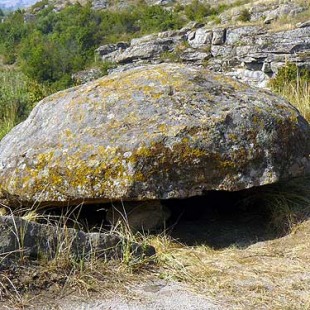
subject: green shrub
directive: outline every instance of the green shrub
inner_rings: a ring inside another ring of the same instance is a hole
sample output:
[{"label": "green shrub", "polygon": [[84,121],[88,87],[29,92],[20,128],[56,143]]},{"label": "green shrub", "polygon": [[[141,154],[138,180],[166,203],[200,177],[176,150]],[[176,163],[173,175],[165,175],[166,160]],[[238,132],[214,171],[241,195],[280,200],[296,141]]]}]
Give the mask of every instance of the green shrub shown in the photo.
[{"label": "green shrub", "polygon": [[251,14],[248,9],[243,9],[240,13],[239,18],[238,16],[237,21],[245,22],[250,21],[251,17]]},{"label": "green shrub", "polygon": [[277,91],[281,91],[287,84],[292,83],[304,83],[302,82],[310,83],[310,70],[305,68],[299,68],[296,64],[292,63],[287,63],[287,64],[279,69],[277,74],[275,78],[271,79],[269,85],[273,90]]},{"label": "green shrub", "polygon": [[18,52],[18,46],[23,37],[27,36],[27,27],[24,23],[24,17],[22,11],[19,10],[12,13],[8,16],[3,23],[0,23],[0,45],[2,46],[2,50],[4,57],[4,62],[8,64],[13,64],[16,60]]},{"label": "green shrub", "polygon": [[102,75],[107,75],[110,69],[116,68],[116,64],[112,62],[108,61],[104,61],[100,66],[100,68]]},{"label": "green shrub", "polygon": [[177,51],[166,51],[161,54],[160,59],[165,62],[170,62],[175,63],[180,62],[180,53]]},{"label": "green shrub", "polygon": [[189,20],[196,21],[200,22],[201,21],[206,17],[212,13],[211,6],[208,4],[204,4],[202,3],[198,0],[193,0],[190,5],[186,5],[184,10],[186,16]]},{"label": "green shrub", "polygon": [[179,12],[183,12],[185,8],[184,5],[180,4],[181,3],[177,3],[174,8],[174,11],[178,13]]},{"label": "green shrub", "polygon": [[60,12],[55,12],[52,5],[47,6],[47,1],[38,2],[37,7],[41,9],[36,16],[36,20],[28,24],[24,23],[22,10],[9,15],[5,22],[0,25],[0,46],[6,63],[11,64],[18,60],[23,73],[30,79],[54,89],[62,89],[72,86],[71,75],[90,66],[93,61],[95,49],[102,44],[107,44],[130,39],[144,34],[182,27],[183,22],[176,12],[166,10],[159,5],[148,6],[144,3],[119,11],[97,11],[93,10],[90,3],[84,6],[77,4],[68,6]]},{"label": "green shrub", "polygon": [[161,31],[165,31],[171,29],[176,29],[182,26],[182,22],[178,15],[175,12],[166,10],[162,7],[158,5],[152,6],[144,6],[136,10],[134,13],[136,16],[137,26],[139,26],[141,33],[148,33]]},{"label": "green shrub", "polygon": [[213,14],[214,15],[210,15],[208,19],[210,21],[214,22],[216,24],[220,24],[221,22],[220,16],[219,18],[218,16]]}]

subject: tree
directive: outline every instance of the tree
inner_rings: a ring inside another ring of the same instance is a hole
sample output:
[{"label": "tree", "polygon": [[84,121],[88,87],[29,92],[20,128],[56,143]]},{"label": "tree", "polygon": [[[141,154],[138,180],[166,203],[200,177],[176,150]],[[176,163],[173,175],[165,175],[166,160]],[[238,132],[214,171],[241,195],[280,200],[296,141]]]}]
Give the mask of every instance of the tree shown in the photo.
[{"label": "tree", "polygon": [[17,54],[17,46],[23,38],[27,35],[26,27],[24,23],[23,11],[18,10],[8,15],[8,18],[5,19],[4,23],[0,23],[0,43],[4,48],[4,62],[11,64],[15,62]]}]

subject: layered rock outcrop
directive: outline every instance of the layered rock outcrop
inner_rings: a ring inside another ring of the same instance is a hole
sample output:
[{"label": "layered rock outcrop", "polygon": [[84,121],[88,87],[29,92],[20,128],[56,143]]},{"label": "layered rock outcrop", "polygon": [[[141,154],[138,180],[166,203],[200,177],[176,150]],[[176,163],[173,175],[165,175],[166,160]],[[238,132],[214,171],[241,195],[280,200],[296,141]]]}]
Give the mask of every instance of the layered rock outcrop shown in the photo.
[{"label": "layered rock outcrop", "polygon": [[108,61],[120,65],[115,71],[121,71],[145,63],[156,63],[166,61],[179,62],[203,65],[209,69],[218,72],[223,72],[251,85],[262,87],[266,86],[270,78],[276,75],[279,68],[287,62],[293,62],[298,66],[310,69],[310,27],[307,23],[301,24],[299,28],[276,32],[269,32],[266,27],[258,26],[226,27],[212,27],[194,23],[178,31],[169,31],[132,40],[129,44],[121,43],[98,48],[97,52],[102,61]]},{"label": "layered rock outcrop", "polygon": [[50,203],[73,202],[108,202],[112,200],[139,200],[181,198],[200,195],[209,190],[226,190],[233,191],[271,183],[310,173],[310,126],[288,102],[269,92],[255,89],[224,76],[215,74],[205,69],[179,64],[162,64],[141,67],[121,73],[116,73],[84,85],[57,93],[41,101],[33,110],[27,120],[15,127],[0,143],[0,197],[11,201]]}]

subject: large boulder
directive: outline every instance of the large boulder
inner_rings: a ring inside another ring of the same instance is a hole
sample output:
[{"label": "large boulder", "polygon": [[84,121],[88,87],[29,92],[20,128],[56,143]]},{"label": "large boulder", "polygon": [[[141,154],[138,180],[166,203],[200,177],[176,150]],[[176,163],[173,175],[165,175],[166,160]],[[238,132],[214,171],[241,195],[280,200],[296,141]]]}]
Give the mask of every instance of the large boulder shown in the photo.
[{"label": "large boulder", "polygon": [[255,89],[224,76],[218,75],[201,68],[176,64],[163,64],[140,67],[108,76],[78,87],[62,91],[44,99],[35,107],[28,119],[14,128],[0,143],[0,197],[11,201],[51,203],[72,202],[106,202],[118,200],[141,200],[183,198],[202,194],[209,190],[223,190],[234,191],[284,180],[310,173],[310,126],[297,110],[286,101],[267,91]]}]

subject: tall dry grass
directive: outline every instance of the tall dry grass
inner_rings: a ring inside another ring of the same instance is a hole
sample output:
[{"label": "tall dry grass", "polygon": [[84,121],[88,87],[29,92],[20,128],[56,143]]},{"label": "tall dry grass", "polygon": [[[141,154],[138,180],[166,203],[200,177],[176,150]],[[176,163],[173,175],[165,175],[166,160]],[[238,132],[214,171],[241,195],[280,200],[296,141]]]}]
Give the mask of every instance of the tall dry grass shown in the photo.
[{"label": "tall dry grass", "polygon": [[302,81],[298,80],[300,81],[286,83],[280,91],[278,91],[279,94],[284,97],[289,101],[298,109],[305,119],[307,119],[310,123],[310,82],[304,81]]},{"label": "tall dry grass", "polygon": [[[270,81],[269,85],[272,90],[288,100],[292,104],[298,109],[305,119],[310,120],[310,70],[305,68],[300,68],[294,63],[287,62],[284,66],[279,69],[277,75]],[[306,52],[304,56],[305,57],[310,56]]]}]

